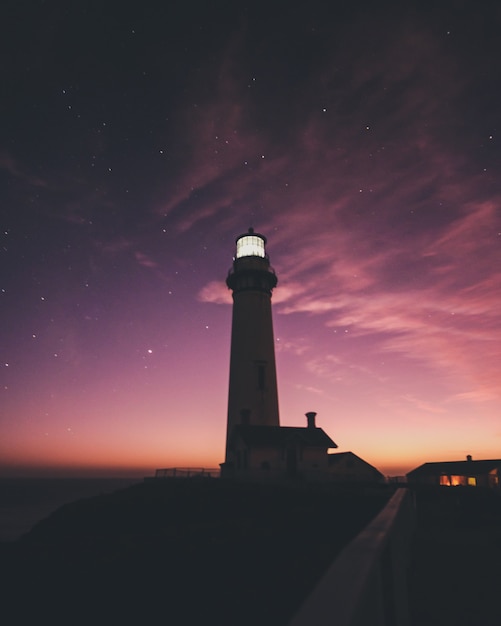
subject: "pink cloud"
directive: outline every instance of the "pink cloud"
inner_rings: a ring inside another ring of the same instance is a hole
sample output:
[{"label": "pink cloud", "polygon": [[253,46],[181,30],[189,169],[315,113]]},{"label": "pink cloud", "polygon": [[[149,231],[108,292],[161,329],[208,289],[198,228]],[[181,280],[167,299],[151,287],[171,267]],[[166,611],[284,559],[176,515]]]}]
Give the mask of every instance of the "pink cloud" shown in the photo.
[{"label": "pink cloud", "polygon": [[224,304],[231,304],[232,300],[231,293],[226,286],[223,281],[211,281],[200,290],[197,296],[198,300],[205,303]]},{"label": "pink cloud", "polygon": [[159,264],[147,255],[139,251],[135,251],[134,256],[136,260],[141,266],[155,269],[159,267]]},{"label": "pink cloud", "polygon": [[[187,203],[177,221],[179,230],[186,233],[202,220],[218,219],[225,229],[239,228],[252,214],[259,217],[258,229],[269,235],[271,260],[277,269],[279,284],[273,296],[275,314],[319,316],[324,329],[347,328],[354,339],[372,342],[383,355],[391,354],[442,373],[446,381],[456,379],[482,393],[497,388],[488,377],[498,357],[501,326],[499,319],[500,272],[493,262],[499,246],[498,199],[484,200],[481,175],[467,171],[468,157],[450,141],[457,119],[444,117],[442,103],[461,97],[465,84],[454,57],[444,50],[442,41],[412,25],[382,43],[382,55],[361,59],[357,50],[348,48],[345,72],[352,82],[350,89],[365,95],[349,109],[343,102],[343,94],[335,87],[324,89],[329,101],[305,109],[279,144],[263,128],[251,130],[252,114],[228,56],[211,97],[187,114],[185,121],[192,152],[186,174],[179,184],[184,191],[173,204]],[[336,378],[340,365],[326,346],[324,355],[308,365],[312,373]],[[204,302],[229,303],[229,295],[224,285],[209,283],[198,296]],[[335,84],[340,73],[328,64],[310,79],[312,90]]]}]

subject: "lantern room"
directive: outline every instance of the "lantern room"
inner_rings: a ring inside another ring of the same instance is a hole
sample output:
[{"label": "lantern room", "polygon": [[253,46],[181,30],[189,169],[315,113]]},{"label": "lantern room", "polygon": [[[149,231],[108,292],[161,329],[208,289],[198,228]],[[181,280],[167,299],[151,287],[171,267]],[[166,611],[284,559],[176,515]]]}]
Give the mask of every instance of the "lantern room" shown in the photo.
[{"label": "lantern room", "polygon": [[254,232],[253,228],[249,228],[249,232],[238,237],[236,241],[236,259],[239,259],[243,257],[254,256],[265,258],[266,254],[265,248],[266,240],[264,236]]}]

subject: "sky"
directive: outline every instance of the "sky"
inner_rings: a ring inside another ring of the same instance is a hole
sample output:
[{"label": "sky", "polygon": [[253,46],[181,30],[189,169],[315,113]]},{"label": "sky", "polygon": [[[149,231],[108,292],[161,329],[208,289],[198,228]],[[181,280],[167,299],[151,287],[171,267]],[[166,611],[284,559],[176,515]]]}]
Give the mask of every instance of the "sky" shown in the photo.
[{"label": "sky", "polygon": [[317,422],[344,452],[350,450],[389,475],[400,475],[427,461],[501,458],[501,5],[495,1],[278,2],[33,1],[1,3],[0,192],[0,475],[148,475],[164,467],[216,467],[224,460],[231,324],[231,295],[224,282],[235,252],[235,238],[251,226],[268,238],[267,250],[279,280],[272,299],[281,425],[303,426],[306,411],[317,411]]}]

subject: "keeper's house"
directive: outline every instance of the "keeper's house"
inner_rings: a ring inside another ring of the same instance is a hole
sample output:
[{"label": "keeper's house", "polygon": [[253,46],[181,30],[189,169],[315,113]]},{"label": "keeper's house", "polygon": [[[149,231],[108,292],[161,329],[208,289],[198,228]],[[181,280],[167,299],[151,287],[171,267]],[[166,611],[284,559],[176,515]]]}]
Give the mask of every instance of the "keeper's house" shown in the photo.
[{"label": "keeper's house", "polygon": [[501,459],[487,460],[478,460],[474,461],[470,455],[463,461],[437,462],[425,463],[407,474],[407,479],[409,484],[423,484],[427,485],[487,487],[496,489],[500,489],[501,465]]}]

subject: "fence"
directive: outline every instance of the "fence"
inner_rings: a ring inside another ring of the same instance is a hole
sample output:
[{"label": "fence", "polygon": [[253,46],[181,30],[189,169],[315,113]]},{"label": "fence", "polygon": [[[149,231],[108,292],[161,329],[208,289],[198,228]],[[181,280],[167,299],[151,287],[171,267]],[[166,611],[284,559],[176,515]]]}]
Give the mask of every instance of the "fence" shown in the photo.
[{"label": "fence", "polygon": [[292,620],[288,626],[410,626],[407,584],[407,571],[410,564],[411,539],[415,526],[415,509],[412,493],[400,487],[385,507],[375,518],[340,554]]},{"label": "fence", "polygon": [[219,478],[220,474],[220,468],[167,468],[163,469],[156,469],[155,476],[156,479],[174,478]]}]

